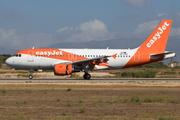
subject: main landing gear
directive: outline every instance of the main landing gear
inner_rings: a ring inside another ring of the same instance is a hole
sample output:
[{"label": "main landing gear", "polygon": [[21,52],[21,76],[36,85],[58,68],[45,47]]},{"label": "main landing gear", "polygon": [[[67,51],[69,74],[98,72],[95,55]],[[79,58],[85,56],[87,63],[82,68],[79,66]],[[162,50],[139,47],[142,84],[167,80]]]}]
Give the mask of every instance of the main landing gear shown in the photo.
[{"label": "main landing gear", "polygon": [[32,73],[33,75],[33,69],[30,69],[30,72],[29,79],[32,79],[33,77]]},{"label": "main landing gear", "polygon": [[88,73],[88,69],[84,69],[84,73],[85,73],[83,76],[84,79],[90,79],[91,77],[92,76]]},{"label": "main landing gear", "polygon": [[91,77],[91,75],[87,73],[86,72],[83,76],[84,79],[90,79]]}]

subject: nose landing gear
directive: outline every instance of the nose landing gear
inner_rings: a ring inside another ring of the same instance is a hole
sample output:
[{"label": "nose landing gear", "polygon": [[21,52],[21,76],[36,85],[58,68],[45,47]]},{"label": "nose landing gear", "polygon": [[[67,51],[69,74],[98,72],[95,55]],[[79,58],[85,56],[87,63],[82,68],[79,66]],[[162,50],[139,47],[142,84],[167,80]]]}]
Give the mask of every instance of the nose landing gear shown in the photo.
[{"label": "nose landing gear", "polygon": [[30,69],[30,72],[29,79],[32,79],[33,77],[33,69]]}]

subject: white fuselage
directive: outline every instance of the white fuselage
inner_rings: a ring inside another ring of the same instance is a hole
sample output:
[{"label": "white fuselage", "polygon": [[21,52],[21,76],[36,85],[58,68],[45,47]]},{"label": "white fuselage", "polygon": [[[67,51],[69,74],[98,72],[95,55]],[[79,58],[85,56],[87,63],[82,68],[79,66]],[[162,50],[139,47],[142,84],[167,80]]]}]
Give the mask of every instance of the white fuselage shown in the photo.
[{"label": "white fuselage", "polygon": [[[64,56],[62,51],[62,55],[56,55],[56,57],[47,57],[43,55],[37,55],[21,54],[21,57],[17,57],[15,56],[10,58],[6,60],[6,63],[10,66],[17,68],[30,69],[53,69],[55,64],[67,63],[68,62],[73,63],[75,60],[76,62],[78,58],[84,57],[87,59],[92,58],[96,58],[102,56],[110,56],[117,53],[116,58],[117,59],[115,59],[111,57],[108,58],[108,63],[103,63],[108,66],[102,66],[96,65],[96,69],[93,70],[106,69],[116,69],[123,68],[132,57],[134,57],[133,55],[136,53],[137,49],[58,49],[66,52],[75,54],[77,55],[70,55],[72,54],[65,55]],[[134,60],[136,60],[133,62],[139,62],[141,56],[137,56],[140,58],[135,58]],[[65,58],[67,59],[62,59]],[[109,66],[111,67],[108,67]]]}]

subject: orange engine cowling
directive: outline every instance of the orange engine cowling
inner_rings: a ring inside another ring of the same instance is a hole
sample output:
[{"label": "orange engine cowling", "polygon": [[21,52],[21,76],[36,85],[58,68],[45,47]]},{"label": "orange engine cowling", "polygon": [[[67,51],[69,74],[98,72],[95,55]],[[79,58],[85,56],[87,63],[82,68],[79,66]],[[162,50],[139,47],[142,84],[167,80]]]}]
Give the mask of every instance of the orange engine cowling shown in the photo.
[{"label": "orange engine cowling", "polygon": [[72,74],[72,65],[70,64],[55,64],[54,69],[54,74],[57,75],[61,76],[68,75]]}]

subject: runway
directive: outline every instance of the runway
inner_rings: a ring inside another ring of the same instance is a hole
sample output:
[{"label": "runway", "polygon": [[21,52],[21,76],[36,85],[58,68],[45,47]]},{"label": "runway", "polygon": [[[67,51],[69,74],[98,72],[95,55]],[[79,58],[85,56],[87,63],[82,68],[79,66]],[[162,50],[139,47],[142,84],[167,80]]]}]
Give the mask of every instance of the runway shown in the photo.
[{"label": "runway", "polygon": [[42,79],[38,79],[34,78],[36,79],[0,79],[0,83],[94,83],[92,82],[97,83],[119,83],[124,82],[122,83],[127,82],[180,82],[180,78],[93,78],[89,80],[79,79],[68,78],[66,79],[52,79],[48,78],[44,79],[40,78]]}]

